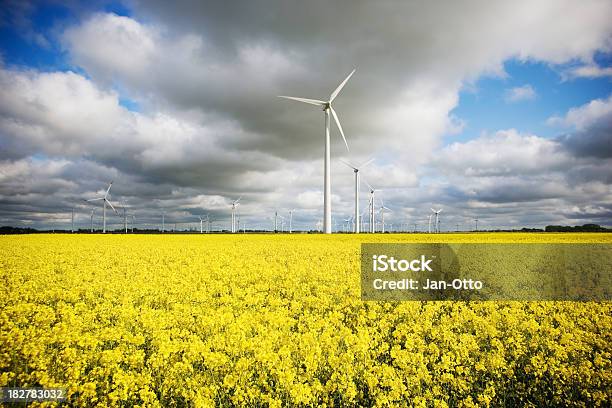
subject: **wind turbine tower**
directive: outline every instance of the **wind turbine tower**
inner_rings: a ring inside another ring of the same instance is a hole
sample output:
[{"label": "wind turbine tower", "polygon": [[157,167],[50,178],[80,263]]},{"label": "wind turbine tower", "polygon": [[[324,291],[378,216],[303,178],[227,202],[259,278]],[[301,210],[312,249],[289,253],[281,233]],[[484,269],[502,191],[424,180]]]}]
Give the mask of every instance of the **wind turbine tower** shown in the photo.
[{"label": "wind turbine tower", "polygon": [[274,232],[277,233],[278,231],[278,211],[275,211],[274,220]]},{"label": "wind turbine tower", "polygon": [[203,220],[202,216],[199,216],[200,224],[200,232],[202,235],[203,231],[203,224],[204,218]]},{"label": "wind turbine tower", "polygon": [[354,165],[347,161],[341,160],[344,164],[353,169],[355,177],[355,189],[354,220],[354,233],[360,233],[360,222],[359,201],[360,179],[360,175],[359,173],[360,169],[364,167],[373,161],[373,158],[358,166]]},{"label": "wind turbine tower", "polygon": [[103,200],[103,233],[106,233],[106,206],[107,204],[112,208],[114,212],[118,215],[118,213],[111,203],[108,198],[113,182],[114,181],[111,181],[104,195],[101,197],[93,199],[87,200],[86,201],[90,202],[94,201]]},{"label": "wind turbine tower", "polygon": [[384,211],[387,210],[391,211],[390,209],[385,206],[383,201],[381,198],[381,205],[380,209],[381,217],[381,228],[382,233],[385,233],[385,226],[384,215]]},{"label": "wind turbine tower", "polygon": [[292,231],[292,217],[293,213],[295,210],[293,209],[289,211],[289,231],[288,231],[291,235]]},{"label": "wind turbine tower", "polygon": [[442,209],[437,210],[437,211],[432,208],[431,209],[431,210],[435,216],[435,220],[434,229],[436,233],[438,233],[440,232],[440,228],[439,213],[442,212]]},{"label": "wind turbine tower", "polygon": [[369,206],[369,225],[370,233],[374,233],[375,231],[375,208],[374,202],[375,194],[375,190],[368,182],[364,180],[370,191]]},{"label": "wind turbine tower", "polygon": [[236,209],[239,204],[241,197],[240,197],[236,200],[232,201],[232,205],[231,224],[231,232],[234,233],[236,232]]},{"label": "wind turbine tower", "polygon": [[329,100],[325,101],[310,99],[285,96],[280,97],[306,103],[320,107],[324,111],[325,117],[325,141],[324,164],[324,216],[323,225],[324,233],[328,234],[332,234],[331,209],[331,186],[330,163],[330,113],[332,114],[339,130],[345,143],[348,152],[349,149],[347,141],[337,115],[331,104],[354,73],[354,69],[346,78],[331,94]]}]

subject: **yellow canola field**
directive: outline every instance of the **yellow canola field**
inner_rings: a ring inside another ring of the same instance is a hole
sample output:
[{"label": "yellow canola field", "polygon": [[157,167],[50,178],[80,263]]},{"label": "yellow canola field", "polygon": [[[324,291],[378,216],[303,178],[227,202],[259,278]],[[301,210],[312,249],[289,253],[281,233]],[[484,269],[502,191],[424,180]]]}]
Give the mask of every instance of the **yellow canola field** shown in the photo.
[{"label": "yellow canola field", "polygon": [[612,234],[481,234],[333,235],[48,235],[0,236],[0,386],[62,386],[68,389],[68,403],[73,406],[574,406],[610,406],[612,381],[612,308],[610,303],[536,302],[361,302],[360,297],[359,253],[361,242],[612,242]]}]

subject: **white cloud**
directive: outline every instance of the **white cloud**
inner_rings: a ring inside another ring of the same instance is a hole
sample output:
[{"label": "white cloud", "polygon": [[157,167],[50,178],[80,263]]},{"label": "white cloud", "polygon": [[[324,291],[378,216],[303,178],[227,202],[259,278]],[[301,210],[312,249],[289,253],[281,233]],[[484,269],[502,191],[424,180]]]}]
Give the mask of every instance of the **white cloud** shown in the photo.
[{"label": "white cloud", "polygon": [[517,102],[521,101],[532,100],[536,98],[537,94],[534,88],[531,85],[527,84],[522,86],[509,89],[505,91],[504,99],[508,102]]},{"label": "white cloud", "polygon": [[130,18],[106,13],[92,15],[84,24],[67,29],[63,36],[65,45],[76,60],[98,78],[108,81],[116,80],[125,81],[137,81],[146,80],[142,75],[155,69],[156,42],[160,41],[160,34],[151,26],[145,26]]},{"label": "white cloud", "polygon": [[460,173],[466,176],[475,177],[487,176],[532,175],[558,170],[565,169],[572,160],[556,141],[528,134],[522,134],[514,129],[510,129],[484,135],[466,142],[457,142],[443,148],[436,156],[435,162],[439,169],[454,174]]},{"label": "white cloud", "polygon": [[595,99],[584,105],[575,108],[571,108],[564,117],[554,116],[547,120],[547,124],[555,126],[573,127],[578,130],[582,130],[586,128],[603,117],[612,114],[612,94],[606,99]]},{"label": "white cloud", "polygon": [[575,78],[577,77],[592,78],[608,77],[612,76],[612,67],[600,67],[594,64],[585,65],[578,67],[572,69],[563,73],[564,77]]}]

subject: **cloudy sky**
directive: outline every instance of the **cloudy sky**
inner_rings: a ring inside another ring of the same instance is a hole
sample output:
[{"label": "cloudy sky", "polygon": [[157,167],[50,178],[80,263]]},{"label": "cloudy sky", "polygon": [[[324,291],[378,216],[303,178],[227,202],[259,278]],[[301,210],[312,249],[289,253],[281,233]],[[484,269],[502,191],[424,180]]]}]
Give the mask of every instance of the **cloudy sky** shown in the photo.
[{"label": "cloudy sky", "polygon": [[[216,228],[229,228],[231,200],[242,196],[241,219],[249,227],[270,227],[274,210],[286,216],[295,208],[294,222],[298,228],[312,228],[322,217],[324,114],[316,107],[278,98],[281,94],[324,100],[353,68],[357,71],[334,103],[350,146],[349,154],[336,127],[332,127],[332,213],[338,229],[353,210],[353,173],[339,159],[359,163],[375,158],[361,173],[391,211],[384,220],[425,230],[430,207],[442,208],[442,230],[472,229],[475,216],[482,228],[537,227],[553,224],[612,223],[612,1],[440,2],[366,1],[218,1],[32,2],[3,0],[0,9],[0,225],[69,228],[71,207],[76,206],[77,225],[88,228],[92,206],[82,200],[97,197],[113,179],[112,202],[125,202],[140,226],[156,227],[164,211],[169,225],[195,226],[198,214],[210,213]],[[368,189],[362,184],[361,207],[367,208]],[[99,225],[101,210],[97,207],[94,221]],[[120,218],[108,217],[118,226]]]}]

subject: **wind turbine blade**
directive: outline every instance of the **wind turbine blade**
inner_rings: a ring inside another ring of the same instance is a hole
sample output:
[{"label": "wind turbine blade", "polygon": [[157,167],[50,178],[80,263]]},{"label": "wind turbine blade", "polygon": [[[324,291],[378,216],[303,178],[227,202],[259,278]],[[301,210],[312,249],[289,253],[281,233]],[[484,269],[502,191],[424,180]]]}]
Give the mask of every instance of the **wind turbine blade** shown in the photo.
[{"label": "wind turbine blade", "polygon": [[430,207],[431,211],[435,213],[436,212],[432,207],[431,209]]},{"label": "wind turbine blade", "polygon": [[443,209],[441,209],[437,211],[439,212],[437,213],[441,213],[443,210]]},{"label": "wind turbine blade", "polygon": [[365,177],[360,178],[362,179],[371,191],[372,191],[376,190],[369,184],[365,178]]},{"label": "wind turbine blade", "polygon": [[373,159],[375,158],[372,158],[368,160],[360,165],[359,168],[360,169],[366,166],[375,160]]},{"label": "wind turbine blade", "polygon": [[97,198],[85,200],[85,201],[89,202],[101,200],[104,200],[104,197],[99,197],[101,198]]},{"label": "wind turbine blade", "polygon": [[355,68],[346,78],[334,91],[331,95],[330,98],[329,102],[333,102],[333,101],[337,96],[356,70]]},{"label": "wind turbine blade", "polygon": [[107,203],[113,210],[116,214],[118,214],[117,210],[114,208],[110,201],[109,201],[105,199],[105,200]]},{"label": "wind turbine blade", "polygon": [[339,159],[339,161],[340,161],[349,167],[355,170],[356,170],[358,169],[349,162],[342,159]]},{"label": "wind turbine blade", "polygon": [[104,197],[107,197],[112,186],[113,182],[112,180],[109,184],[109,185],[105,194]]},{"label": "wind turbine blade", "polygon": [[330,109],[340,132],[345,143],[348,152],[349,150],[350,152],[349,147],[347,141],[345,137],[344,133],[337,115],[334,109],[330,107]]},{"label": "wind turbine blade", "polygon": [[324,106],[325,102],[323,101],[311,99],[294,97],[286,96],[279,96],[277,97],[293,100],[302,102],[318,106]]}]

